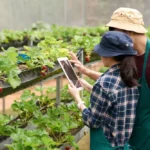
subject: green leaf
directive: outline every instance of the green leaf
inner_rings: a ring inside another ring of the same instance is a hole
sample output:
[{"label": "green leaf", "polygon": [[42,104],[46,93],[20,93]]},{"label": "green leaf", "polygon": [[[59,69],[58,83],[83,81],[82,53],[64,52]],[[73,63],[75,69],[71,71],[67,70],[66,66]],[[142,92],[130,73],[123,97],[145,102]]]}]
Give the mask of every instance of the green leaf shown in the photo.
[{"label": "green leaf", "polygon": [[17,49],[13,47],[9,47],[9,48],[5,53],[6,56],[7,54],[7,57],[11,59],[11,61],[15,62],[13,63],[17,62],[17,58],[18,54],[16,51],[17,51]]},{"label": "green leaf", "polygon": [[13,78],[10,74],[8,77],[8,81],[13,88],[14,88],[18,87],[21,83],[21,79],[17,76],[13,76]]},{"label": "green leaf", "polygon": [[9,65],[10,67],[10,61],[8,61],[4,58],[6,57],[0,57],[0,69],[2,70],[6,70],[4,69],[8,68]]},{"label": "green leaf", "polygon": [[25,90],[21,96],[20,99],[23,101],[25,101],[29,99],[30,97],[31,99],[31,91],[29,90]]}]

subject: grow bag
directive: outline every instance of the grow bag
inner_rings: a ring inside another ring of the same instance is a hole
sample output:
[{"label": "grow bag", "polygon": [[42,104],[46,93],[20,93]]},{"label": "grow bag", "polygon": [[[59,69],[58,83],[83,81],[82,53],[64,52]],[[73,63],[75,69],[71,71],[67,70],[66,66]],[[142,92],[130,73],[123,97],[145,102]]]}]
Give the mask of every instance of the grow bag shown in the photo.
[{"label": "grow bag", "polygon": [[[83,136],[89,132],[89,128],[86,126],[84,126],[84,127],[77,130],[76,129],[76,133],[75,131],[73,135],[75,136],[75,142],[77,142],[81,139],[82,139]],[[5,146],[5,144],[10,144],[12,141],[10,137],[8,138],[7,139],[2,141],[1,143],[0,141],[0,150],[8,150]],[[62,147],[61,145],[60,150],[66,150],[66,148],[71,148],[71,146],[67,144],[62,144]]]},{"label": "grow bag", "polygon": [[56,65],[53,69],[48,67],[48,70],[45,76],[42,76],[41,73],[41,68],[36,68],[24,71],[19,74],[19,76],[21,80],[21,85],[14,89],[10,86],[10,84],[5,82],[1,80],[0,83],[0,87],[4,89],[3,90],[0,94],[0,98],[13,93],[21,90],[36,84],[37,83],[48,78],[58,74],[62,72],[62,70],[58,64],[56,64]]},{"label": "grow bag", "polygon": [[2,47],[6,50],[10,47],[15,47],[16,48],[25,46],[23,45],[28,45],[29,41],[27,37],[24,37],[23,41],[18,41],[20,40],[16,41],[12,41],[8,43],[0,43],[0,51],[2,51]]}]

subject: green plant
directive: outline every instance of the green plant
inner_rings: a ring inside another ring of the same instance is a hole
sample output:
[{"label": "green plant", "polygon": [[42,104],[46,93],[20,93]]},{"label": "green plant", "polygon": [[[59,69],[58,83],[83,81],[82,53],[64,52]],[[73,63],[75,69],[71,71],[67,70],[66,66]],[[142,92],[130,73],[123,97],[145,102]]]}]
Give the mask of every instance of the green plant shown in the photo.
[{"label": "green plant", "polygon": [[56,62],[57,60],[57,58],[61,57],[65,57],[69,56],[69,50],[67,48],[67,44],[64,44],[62,40],[57,41],[54,37],[51,37],[49,36],[44,39],[46,40],[42,40],[38,45],[38,46],[41,50],[43,54],[44,52],[48,58],[53,62]]},{"label": "green plant", "polygon": [[10,85],[14,88],[15,88],[21,84],[21,81],[18,75],[20,74],[21,70],[18,68],[17,63],[17,59],[18,53],[16,52],[17,50],[16,48],[10,47],[6,52],[3,48],[4,53],[0,55],[0,79],[6,82],[10,83]]},{"label": "green plant", "polygon": [[13,142],[12,144],[8,144],[6,145],[9,150],[38,150],[36,149],[41,150],[50,150],[54,149],[55,150],[59,150],[56,147],[56,142],[54,142],[52,138],[49,137],[46,131],[41,129],[31,130],[27,130],[17,129],[16,133],[13,133],[11,136],[12,140],[13,138]]},{"label": "green plant", "polygon": [[72,100],[72,98],[68,91],[68,85],[65,85],[61,90],[61,101],[66,102],[67,102]]},{"label": "green plant", "polygon": [[[44,116],[40,113],[36,112],[34,113],[34,117],[33,122],[37,128],[43,128],[48,132],[49,136],[50,136],[55,140],[53,141],[57,142],[57,146],[59,146],[66,142],[70,144],[75,146],[74,139],[71,135],[70,131],[73,129],[74,129],[78,128],[82,121],[81,120],[79,121],[75,115],[71,112],[69,113],[67,108],[65,107],[60,106],[58,107],[54,107],[50,109],[48,109],[47,114],[44,115]],[[67,141],[68,137],[71,140]],[[78,117],[79,119],[79,116]]]},{"label": "green plant", "polygon": [[[18,148],[31,149],[36,149],[47,150],[52,148],[58,147],[65,143],[67,143],[72,146],[73,146],[77,149],[79,148],[78,147],[74,140],[74,138],[72,134],[75,134],[83,125],[82,119],[81,118],[81,114],[75,103],[72,103],[68,105],[64,104],[58,107],[54,106],[54,101],[50,100],[49,95],[50,93],[55,92],[56,88],[54,88],[36,87],[36,91],[40,92],[41,94],[37,94],[37,95],[33,92],[26,90],[24,92],[21,96],[19,102],[15,101],[13,105],[12,106],[13,109],[19,113],[19,114],[16,118],[12,119],[7,116],[0,116],[1,121],[0,122],[0,135],[6,136],[10,136],[13,140],[12,144],[8,144],[7,147],[11,150],[21,150]],[[28,123],[36,128],[37,129],[33,130],[20,129],[20,127],[25,127]],[[49,140],[49,136],[51,137]],[[39,139],[41,140],[39,143]],[[33,141],[37,141],[36,143]]]},{"label": "green plant", "polygon": [[27,35],[26,31],[21,31],[17,30],[19,31],[15,30],[17,31],[13,30],[2,30],[0,33],[0,43],[7,43],[17,41],[23,41],[24,38],[28,36]]},{"label": "green plant", "polygon": [[47,30],[45,31],[50,30],[50,25],[46,23],[45,23],[42,21],[38,21],[32,24],[32,30],[41,30],[39,31],[43,30]]},{"label": "green plant", "polygon": [[86,55],[90,55],[91,54],[93,49],[94,49],[94,46],[100,42],[100,37],[94,37],[87,35],[89,36],[74,36],[74,38],[72,40],[72,45],[76,47],[76,49],[83,48],[86,54]]},{"label": "green plant", "polygon": [[7,136],[8,136],[12,133],[15,132],[15,128],[11,126],[6,126],[6,125],[11,119],[12,118],[6,115],[0,115],[0,135]]},{"label": "green plant", "polygon": [[26,50],[25,54],[31,58],[28,60],[24,60],[24,63],[27,63],[25,64],[29,67],[27,68],[32,68],[41,67],[45,65],[51,67],[49,68],[53,68],[54,66],[54,62],[50,60],[48,56],[39,48],[35,47],[28,47],[26,46],[24,47]]}]

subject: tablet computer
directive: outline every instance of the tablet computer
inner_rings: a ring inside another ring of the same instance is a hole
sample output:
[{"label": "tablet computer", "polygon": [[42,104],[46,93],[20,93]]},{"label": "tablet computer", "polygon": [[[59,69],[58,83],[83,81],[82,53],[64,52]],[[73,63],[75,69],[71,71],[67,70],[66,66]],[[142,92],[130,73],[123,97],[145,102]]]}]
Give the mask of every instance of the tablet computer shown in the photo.
[{"label": "tablet computer", "polygon": [[62,57],[64,58],[57,58],[58,61],[65,74],[67,79],[70,80],[71,80],[78,90],[82,90],[83,88],[80,82],[79,81],[77,76],[72,66],[67,57]]}]

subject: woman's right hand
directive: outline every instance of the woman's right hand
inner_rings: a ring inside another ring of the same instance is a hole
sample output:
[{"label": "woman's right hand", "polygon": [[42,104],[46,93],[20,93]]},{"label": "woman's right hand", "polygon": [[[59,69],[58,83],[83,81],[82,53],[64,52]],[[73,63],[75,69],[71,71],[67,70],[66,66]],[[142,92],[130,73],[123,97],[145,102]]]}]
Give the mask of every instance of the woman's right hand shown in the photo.
[{"label": "woman's right hand", "polygon": [[92,90],[93,86],[88,83],[87,81],[82,78],[79,78],[79,80],[84,89],[88,90],[86,91],[92,92]]},{"label": "woman's right hand", "polygon": [[72,60],[69,61],[74,64],[77,68],[80,73],[85,74],[85,73],[87,69],[78,59],[74,53],[73,52],[69,52],[70,55]]}]

